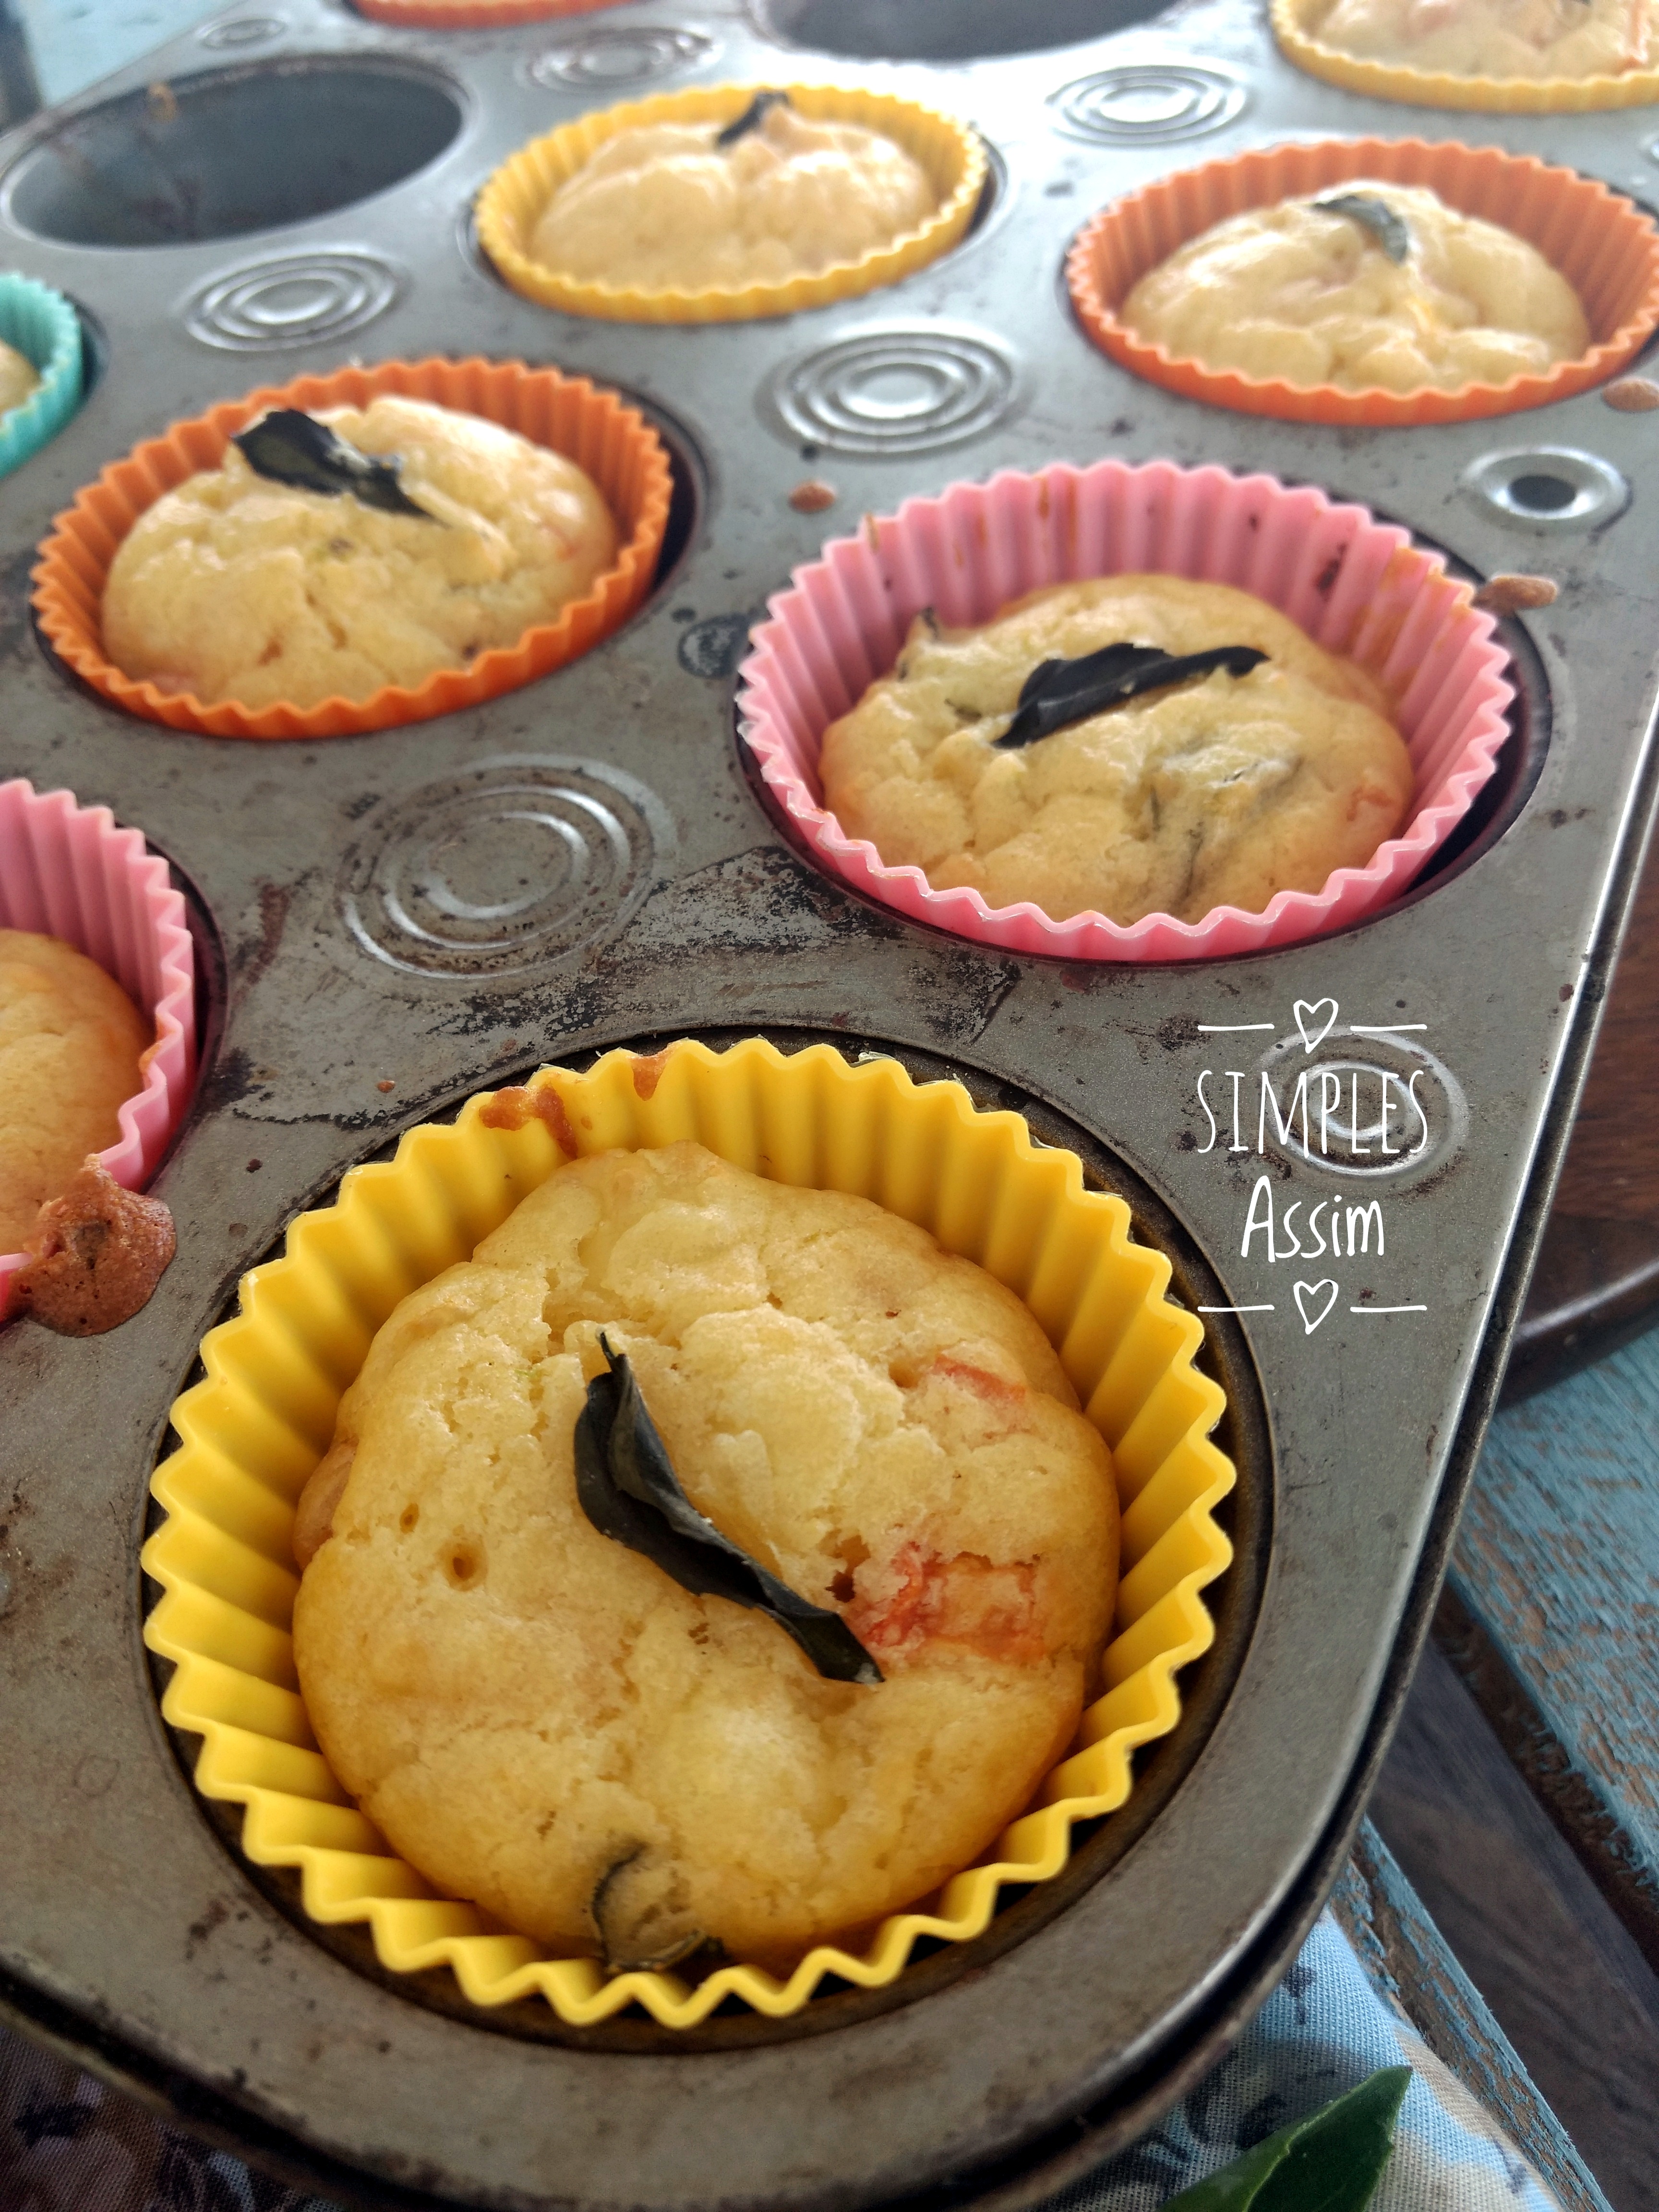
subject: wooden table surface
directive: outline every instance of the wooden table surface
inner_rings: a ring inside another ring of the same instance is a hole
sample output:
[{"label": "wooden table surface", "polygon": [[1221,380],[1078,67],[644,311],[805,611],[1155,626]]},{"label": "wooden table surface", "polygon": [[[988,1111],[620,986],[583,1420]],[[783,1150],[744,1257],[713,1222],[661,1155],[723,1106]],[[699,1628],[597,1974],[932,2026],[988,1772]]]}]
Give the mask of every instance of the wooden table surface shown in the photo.
[{"label": "wooden table surface", "polygon": [[1512,1401],[1602,1355],[1659,1321],[1659,1114],[1652,1094],[1659,1071],[1659,836],[1655,838],[1611,986],[1601,1030],[1506,1379],[1505,1397]]},{"label": "wooden table surface", "polygon": [[1659,2212],[1659,841],[1641,880],[1504,1388],[1471,1490],[1429,1652],[1374,1805],[1376,1817],[1620,2212]]}]

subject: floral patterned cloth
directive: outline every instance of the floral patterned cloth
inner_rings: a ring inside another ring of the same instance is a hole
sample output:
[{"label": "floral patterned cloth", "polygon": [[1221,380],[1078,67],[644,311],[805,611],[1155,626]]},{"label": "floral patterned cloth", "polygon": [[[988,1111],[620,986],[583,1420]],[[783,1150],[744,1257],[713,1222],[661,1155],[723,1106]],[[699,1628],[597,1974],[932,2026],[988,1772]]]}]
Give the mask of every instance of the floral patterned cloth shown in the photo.
[{"label": "floral patterned cloth", "polygon": [[1293,1966],[1233,2051],[1160,2125],[1044,2208],[1044,2212],[1149,2212],[1294,2120],[1313,2112],[1382,2067],[1408,2063],[1413,2074],[1397,2124],[1395,2150],[1369,2212],[1561,2212],[1558,2201],[1486,2112],[1370,1981],[1346,1936],[1328,1910],[1316,1923]]},{"label": "floral patterned cloth", "polygon": [[0,2212],[337,2212],[322,2199],[305,2197],[249,2169],[238,2160],[186,2136],[49,2052],[0,2032]]},{"label": "floral patterned cloth", "polygon": [[[1560,2212],[1557,2201],[1476,2102],[1374,1986],[1330,1911],[1322,1916],[1291,1971],[1233,2051],[1158,2128],[1046,2207],[1044,2212],[1151,2212],[1189,2185],[1387,2064],[1410,2063],[1414,2075],[1400,2117],[1395,2152],[1372,2204],[1372,2212]],[[44,2050],[0,2033],[0,2212],[336,2212],[327,2203],[270,2179],[181,2133]]]}]

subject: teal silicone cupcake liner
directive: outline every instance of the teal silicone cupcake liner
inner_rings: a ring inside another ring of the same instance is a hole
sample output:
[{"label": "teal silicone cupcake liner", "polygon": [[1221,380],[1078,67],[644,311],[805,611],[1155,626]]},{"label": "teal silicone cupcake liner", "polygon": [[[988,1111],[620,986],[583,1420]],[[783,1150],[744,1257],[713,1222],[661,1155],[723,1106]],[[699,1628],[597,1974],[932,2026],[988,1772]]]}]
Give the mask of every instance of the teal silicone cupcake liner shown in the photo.
[{"label": "teal silicone cupcake liner", "polygon": [[15,470],[57,434],[77,410],[82,395],[82,333],[78,314],[70,302],[57,292],[34,280],[15,274],[0,275],[0,338],[32,361],[41,382],[26,401],[0,416],[0,476]]}]

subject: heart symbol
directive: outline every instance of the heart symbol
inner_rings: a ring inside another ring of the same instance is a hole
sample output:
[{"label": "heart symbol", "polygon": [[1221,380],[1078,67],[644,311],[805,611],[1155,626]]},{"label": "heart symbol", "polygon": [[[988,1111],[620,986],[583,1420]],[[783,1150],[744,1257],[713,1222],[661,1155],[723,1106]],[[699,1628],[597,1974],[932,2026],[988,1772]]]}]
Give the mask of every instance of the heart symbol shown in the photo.
[{"label": "heart symbol", "polygon": [[[1298,1000],[1294,1004],[1293,1012],[1306,1051],[1311,1053],[1330,1032],[1336,1021],[1339,1011],[1338,1003],[1334,998],[1328,997],[1315,1003]],[[1325,1018],[1315,1033],[1310,1034],[1310,1018],[1316,1021],[1322,1014]]]},{"label": "heart symbol", "polygon": [[[1339,1285],[1334,1279],[1322,1279],[1319,1282],[1310,1283],[1298,1279],[1294,1285],[1295,1301],[1304,1323],[1304,1334],[1311,1334],[1332,1310],[1338,1294]],[[1310,1314],[1310,1305],[1317,1305],[1317,1310]],[[1322,1304],[1319,1304],[1321,1293],[1324,1293]]]}]

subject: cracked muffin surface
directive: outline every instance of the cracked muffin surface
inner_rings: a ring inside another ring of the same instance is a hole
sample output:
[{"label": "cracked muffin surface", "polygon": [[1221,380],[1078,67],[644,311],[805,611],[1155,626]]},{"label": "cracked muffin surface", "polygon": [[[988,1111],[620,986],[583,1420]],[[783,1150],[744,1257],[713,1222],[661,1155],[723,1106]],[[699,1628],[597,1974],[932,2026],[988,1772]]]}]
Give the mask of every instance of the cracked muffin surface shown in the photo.
[{"label": "cracked muffin surface", "polygon": [[[1574,289],[1530,243],[1499,226],[1452,209],[1428,189],[1358,178],[1312,194],[1236,215],[1201,233],[1139,280],[1124,301],[1120,320],[1139,337],[1211,369],[1353,391],[1455,389],[1471,382],[1500,384],[1583,355],[1591,333]],[[1404,255],[1396,260],[1375,230],[1339,210],[1342,203],[1384,209],[1398,218]]]},{"label": "cracked muffin surface", "polygon": [[331,697],[362,701],[389,684],[413,689],[441,670],[462,668],[489,647],[509,646],[587,591],[617,558],[617,526],[596,485],[574,461],[487,419],[399,395],[379,395],[367,407],[319,410],[315,416],[363,453],[400,461],[400,486],[426,514],[395,514],[259,476],[232,443],[217,468],[187,478],[141,514],[112,559],[101,611],[106,655],[127,676],[210,703],[233,700],[254,710],[283,702],[309,708]]},{"label": "cracked muffin surface", "polygon": [[[1162,574],[1123,574],[1045,588],[1017,601],[979,628],[945,629],[926,611],[912,623],[897,665],[824,733],[820,765],[825,805],[851,836],[870,840],[887,866],[916,865],[935,890],[970,886],[994,909],[1028,901],[1056,921],[1091,911],[1126,926],[1153,912],[1194,921],[1218,905],[1259,912],[1281,889],[1318,890],[1337,866],[1364,865],[1406,819],[1415,784],[1411,763],[1378,686],[1362,669],[1321,649],[1286,616],[1242,590]],[[1242,677],[1224,672],[1143,693],[1015,750],[997,750],[1027,680],[1045,659],[1076,659],[1116,642],[1150,646],[1179,657],[1238,644],[1267,656]]]},{"label": "cracked muffin surface", "polygon": [[[781,1970],[823,1937],[854,1936],[975,1861],[1066,1749],[1095,1679],[1115,1593],[1116,1500],[1109,1455],[1030,1311],[987,1273],[865,1199],[772,1184],[684,1142],[655,1152],[604,1153],[561,1168],[465,1261],[407,1297],[378,1333],[298,1515],[295,1656],[308,1712],[334,1771],[395,1847],[436,1885],[558,1950],[624,1966],[669,1963],[704,1944]],[[572,1437],[587,1382],[604,1368],[599,1333],[629,1358],[687,1494],[721,1531],[801,1597],[841,1613],[884,1674],[870,1686],[823,1679],[769,1616],[687,1591],[649,1559],[599,1533],[577,1502]]]}]

